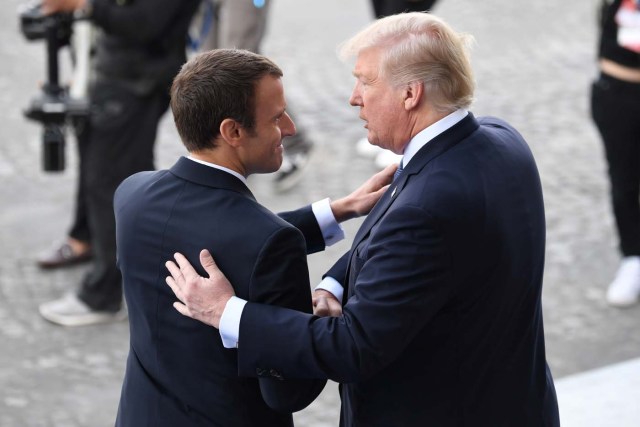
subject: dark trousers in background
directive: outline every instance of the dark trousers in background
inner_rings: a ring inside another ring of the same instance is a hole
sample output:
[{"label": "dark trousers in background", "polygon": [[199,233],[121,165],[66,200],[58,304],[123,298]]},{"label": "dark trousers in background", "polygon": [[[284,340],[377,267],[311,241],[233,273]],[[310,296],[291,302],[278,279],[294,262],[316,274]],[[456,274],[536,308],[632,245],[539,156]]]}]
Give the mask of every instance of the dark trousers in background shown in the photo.
[{"label": "dark trousers in background", "polygon": [[[69,236],[82,242],[91,243],[91,232],[89,229],[89,219],[87,216],[87,206],[83,186],[84,179],[82,169],[80,168],[77,185],[76,194],[76,201],[75,212],[73,218],[73,223],[69,232]],[[81,160],[85,158],[85,152],[87,149],[87,142],[88,138],[84,135],[88,130],[88,123],[76,124],[76,135],[78,150],[78,156]]]},{"label": "dark trousers in background", "polygon": [[613,209],[620,241],[620,250],[624,256],[640,256],[640,95],[640,84],[622,81],[602,73],[592,86],[591,101],[592,116],[604,143],[610,181]]},{"label": "dark trousers in background", "polygon": [[404,12],[425,11],[429,11],[437,1],[435,0],[372,0],[375,17],[378,18]]},{"label": "dark trousers in background", "polygon": [[93,268],[84,279],[78,295],[81,300],[95,310],[117,311],[121,307],[122,297],[121,275],[116,265],[115,219],[113,208],[113,197],[116,189],[123,180],[136,172],[154,169],[153,149],[159,121],[169,105],[168,87],[143,95],[135,94],[133,90],[119,83],[99,81],[92,87],[91,94],[92,105],[90,125],[79,143],[85,145],[81,165],[82,188],[94,254]]},{"label": "dark trousers in background", "polygon": [[[91,243],[91,236],[87,212],[86,199],[83,183],[85,180],[83,170],[85,168],[79,167],[79,176],[77,182],[75,209],[73,223],[68,234],[71,238],[87,243]],[[83,120],[78,123],[74,124],[74,129],[76,134],[79,161],[80,166],[84,161],[88,139],[88,122]]]}]

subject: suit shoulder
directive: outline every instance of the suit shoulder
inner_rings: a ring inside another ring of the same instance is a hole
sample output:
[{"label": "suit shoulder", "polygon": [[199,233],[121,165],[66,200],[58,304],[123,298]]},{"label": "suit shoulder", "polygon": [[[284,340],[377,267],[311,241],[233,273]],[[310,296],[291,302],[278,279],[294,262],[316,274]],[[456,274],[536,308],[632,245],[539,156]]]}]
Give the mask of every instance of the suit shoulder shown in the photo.
[{"label": "suit shoulder", "polygon": [[491,135],[507,135],[511,138],[517,139],[523,143],[527,144],[526,143],[522,135],[511,125],[504,120],[496,117],[489,116],[485,117],[482,117],[477,120],[480,125],[479,130],[480,134]]},{"label": "suit shoulder", "polygon": [[162,170],[160,171],[145,171],[136,173],[126,178],[117,188],[114,196],[114,200],[116,203],[123,198],[130,198],[132,194],[138,191],[150,183],[156,182],[164,177],[168,175],[168,170]]},{"label": "suit shoulder", "polygon": [[150,182],[154,182],[158,180],[167,175],[168,170],[161,170],[159,171],[145,171],[136,173],[130,176],[123,180],[117,189],[123,188],[127,188],[139,186],[145,183]]},{"label": "suit shoulder", "polygon": [[511,125],[504,120],[494,116],[485,116],[481,117],[478,117],[477,120],[480,126],[501,127],[509,128],[513,128]]},{"label": "suit shoulder", "polygon": [[266,233],[273,232],[282,229],[290,229],[297,230],[295,227],[267,208],[259,203],[243,197],[243,201],[248,205],[246,207],[248,216],[255,221],[260,223],[261,227],[264,228]]}]

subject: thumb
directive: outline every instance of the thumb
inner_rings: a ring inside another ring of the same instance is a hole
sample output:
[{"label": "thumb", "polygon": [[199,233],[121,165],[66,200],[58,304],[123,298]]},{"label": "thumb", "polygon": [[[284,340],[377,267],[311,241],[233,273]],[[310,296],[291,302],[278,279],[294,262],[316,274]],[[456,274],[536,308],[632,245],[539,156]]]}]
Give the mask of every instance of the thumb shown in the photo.
[{"label": "thumb", "polygon": [[207,249],[203,249],[200,253],[199,258],[200,258],[200,262],[205,271],[208,273],[209,277],[211,277],[219,271],[218,267],[209,251]]}]

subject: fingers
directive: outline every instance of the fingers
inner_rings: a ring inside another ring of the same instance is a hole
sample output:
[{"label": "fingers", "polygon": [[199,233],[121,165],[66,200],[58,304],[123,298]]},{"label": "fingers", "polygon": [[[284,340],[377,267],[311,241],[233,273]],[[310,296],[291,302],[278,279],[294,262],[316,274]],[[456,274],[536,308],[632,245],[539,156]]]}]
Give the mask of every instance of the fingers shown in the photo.
[{"label": "fingers", "polygon": [[392,164],[390,165],[389,165],[379,173],[379,175],[381,179],[381,185],[389,184],[392,180],[395,173],[398,168],[399,164]]},{"label": "fingers", "polygon": [[172,290],[174,294],[180,301],[184,301],[184,296],[180,287],[176,282],[172,276],[167,276],[165,280],[167,284]]},{"label": "fingers", "polygon": [[313,314],[317,316],[324,317],[329,315],[330,311],[328,301],[326,297],[318,297],[318,298],[314,300],[314,303]]},{"label": "fingers", "polygon": [[169,285],[174,294],[180,301],[184,301],[184,297],[182,289],[182,285],[184,284],[184,278],[180,270],[176,264],[171,261],[166,261],[165,265],[171,275],[165,278],[165,282]]},{"label": "fingers", "polygon": [[184,279],[182,275],[182,273],[177,265],[172,261],[166,261],[165,265],[172,277],[176,282],[183,281]]},{"label": "fingers", "polygon": [[394,174],[398,167],[398,164],[391,164],[386,167],[381,171],[377,173],[370,179],[368,183],[371,188],[369,189],[371,192],[375,192],[386,185],[390,184],[392,182]]},{"label": "fingers", "polygon": [[190,278],[194,277],[199,277],[198,273],[194,269],[185,256],[180,253],[176,252],[174,255],[174,257],[179,266],[181,274],[184,276],[184,280],[188,280]]},{"label": "fingers", "polygon": [[314,309],[313,311],[314,315],[322,317],[330,316],[333,317],[339,317],[342,313],[342,304],[337,300],[333,294],[323,289],[314,291],[312,300]]},{"label": "fingers", "polygon": [[387,191],[390,186],[390,184],[387,184],[382,187],[377,191],[375,193],[376,197],[379,198]]},{"label": "fingers", "polygon": [[178,312],[184,316],[192,318],[194,318],[189,309],[183,304],[179,302],[175,302],[174,301],[173,306]]}]

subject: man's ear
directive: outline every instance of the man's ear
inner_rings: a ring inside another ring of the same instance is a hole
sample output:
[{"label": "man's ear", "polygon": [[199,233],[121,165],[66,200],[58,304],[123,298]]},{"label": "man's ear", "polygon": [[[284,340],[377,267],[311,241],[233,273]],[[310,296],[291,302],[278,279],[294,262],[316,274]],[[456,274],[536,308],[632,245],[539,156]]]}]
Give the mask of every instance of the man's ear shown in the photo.
[{"label": "man's ear", "polygon": [[409,111],[414,109],[418,107],[421,103],[424,95],[424,86],[423,82],[414,81],[407,84],[404,89],[403,93],[403,97],[405,110]]},{"label": "man's ear", "polygon": [[225,118],[221,123],[219,128],[221,137],[226,143],[233,147],[238,147],[242,142],[244,134],[244,130],[240,124],[236,121],[230,118]]}]

